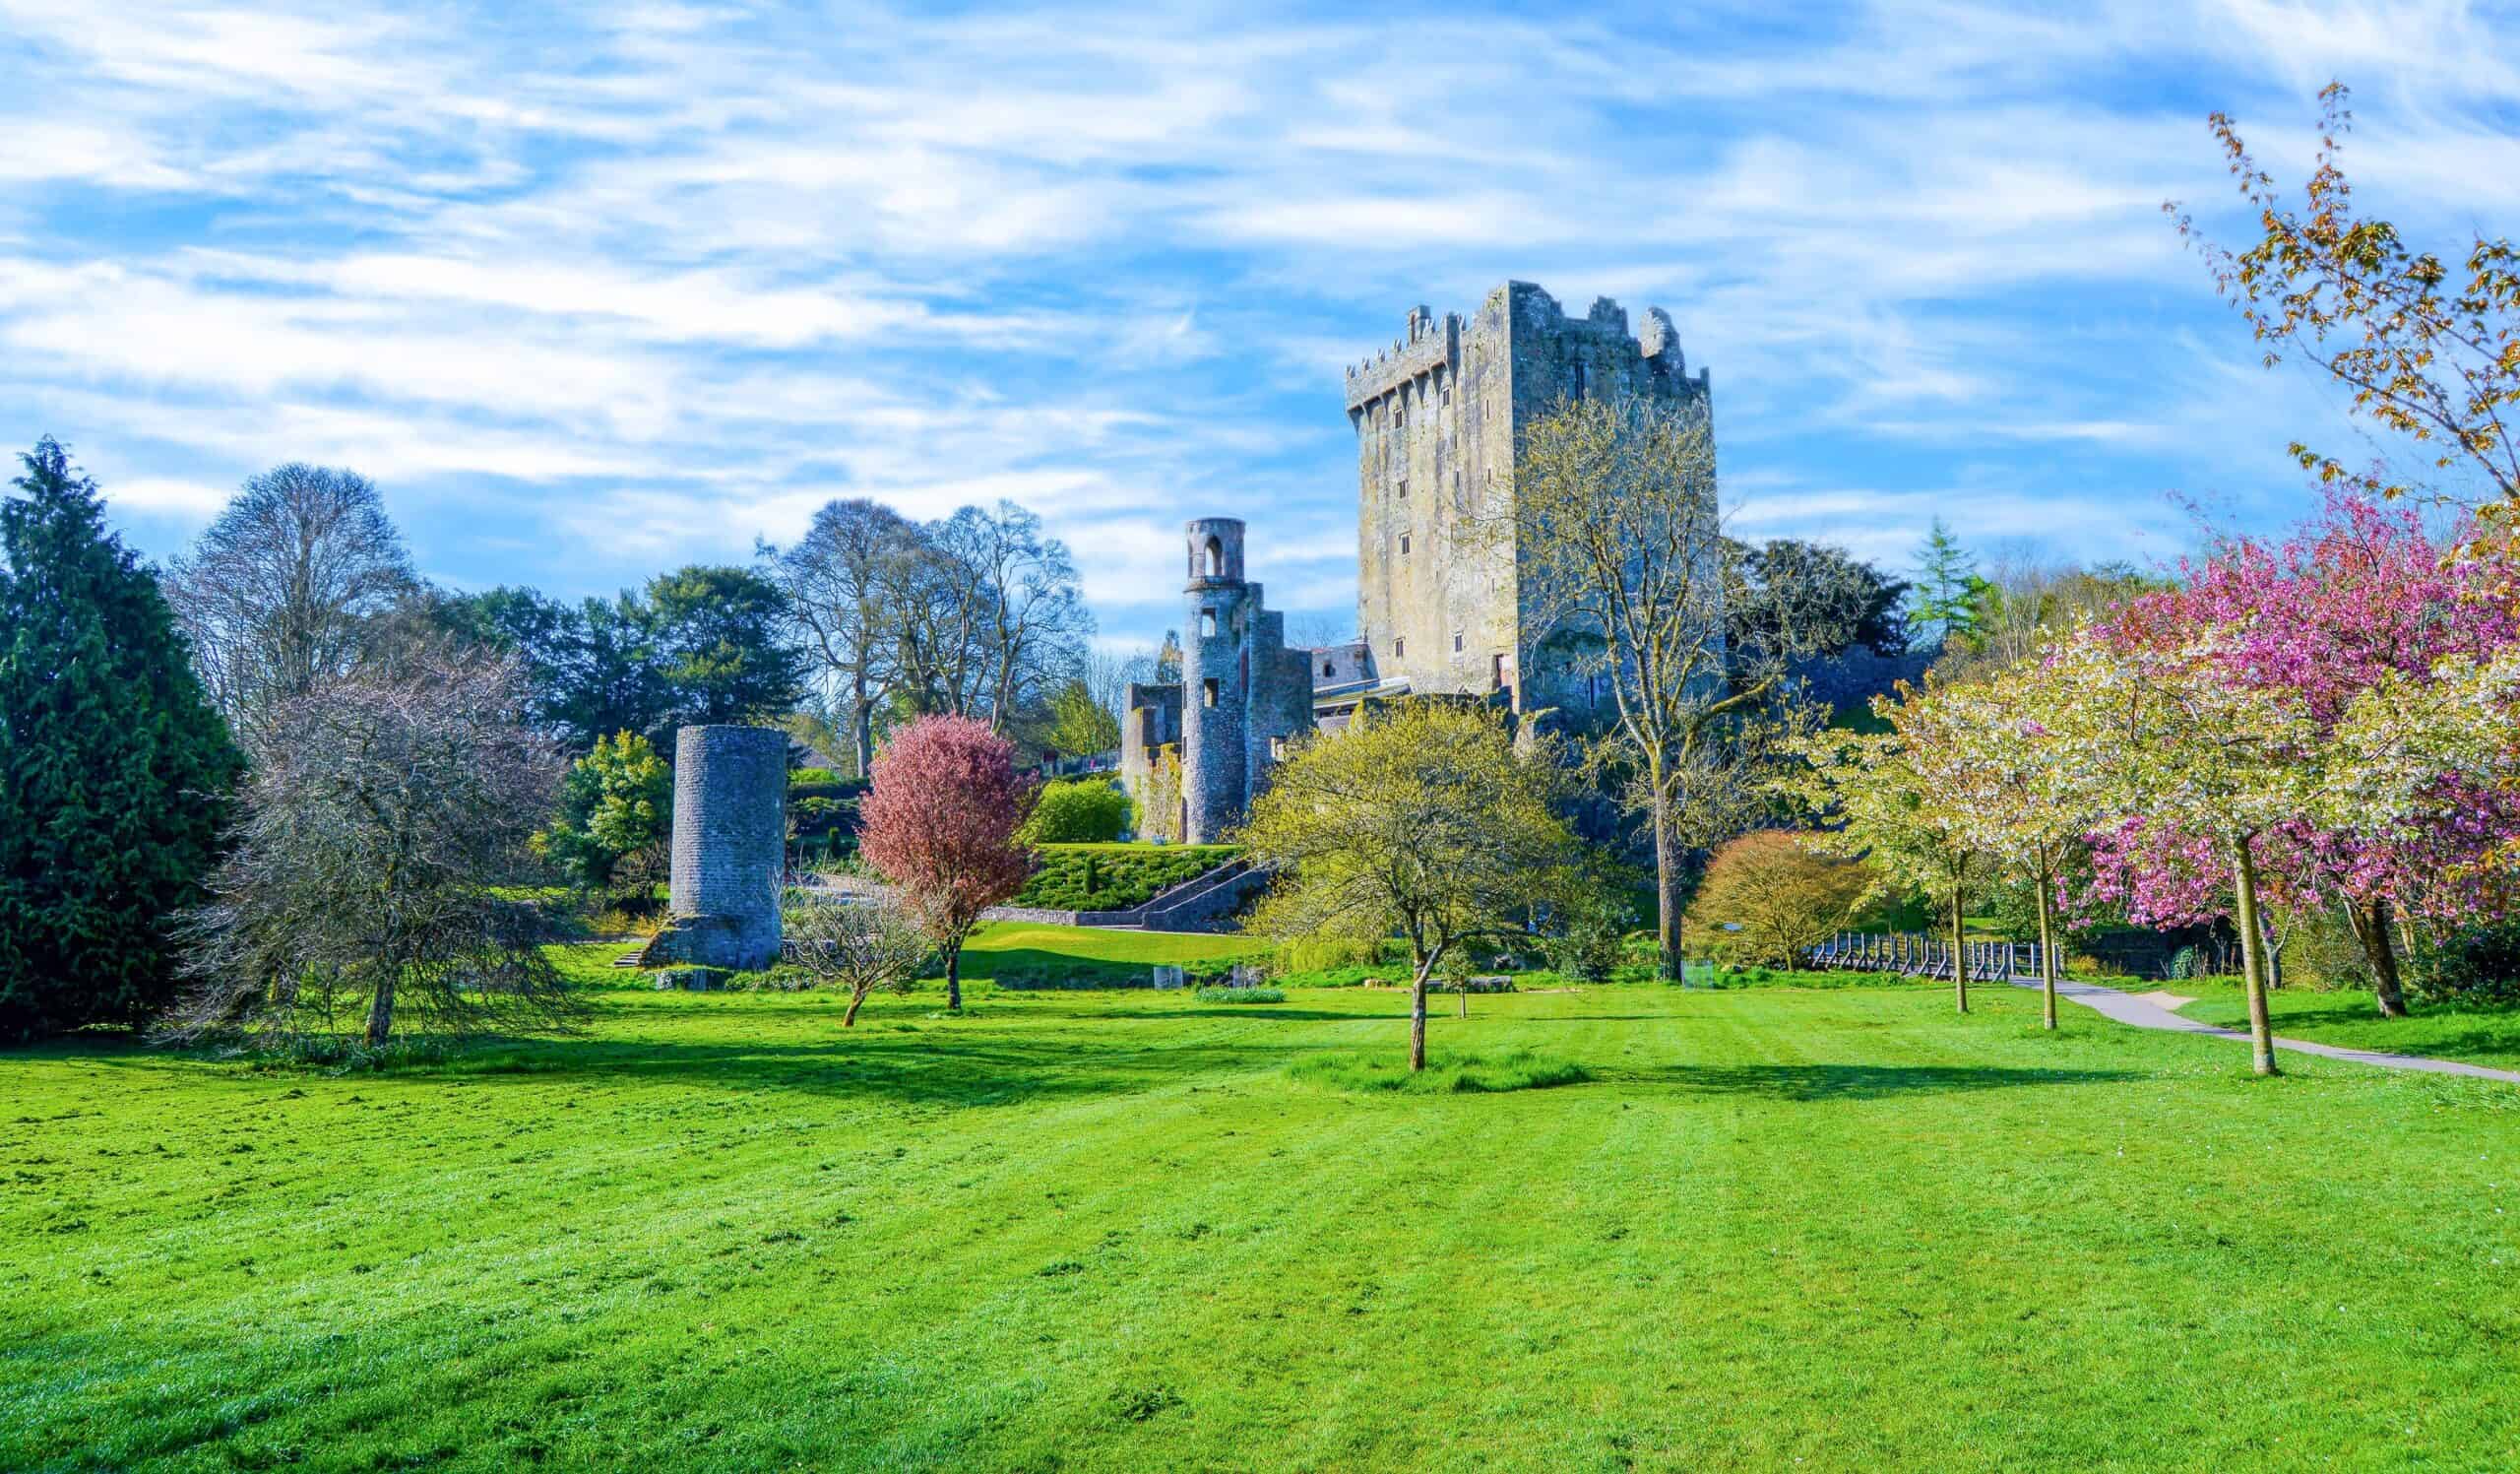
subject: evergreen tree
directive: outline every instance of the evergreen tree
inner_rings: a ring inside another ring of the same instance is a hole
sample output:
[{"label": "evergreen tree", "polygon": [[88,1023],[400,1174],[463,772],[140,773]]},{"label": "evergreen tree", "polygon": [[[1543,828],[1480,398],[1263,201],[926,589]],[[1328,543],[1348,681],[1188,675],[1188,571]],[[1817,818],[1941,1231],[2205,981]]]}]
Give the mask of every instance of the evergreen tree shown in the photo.
[{"label": "evergreen tree", "polygon": [[243,759],[207,698],[157,580],[105,526],[96,487],[48,436],[22,458],[21,496],[0,505],[0,1039],[26,1039],[92,1023],[139,1023],[172,998],[177,969],[168,928],[176,914],[200,901]]},{"label": "evergreen tree", "polygon": [[1935,517],[1930,524],[1928,536],[1918,551],[1918,575],[1911,593],[1910,622],[1916,646],[1936,653],[1968,638],[1976,630],[1982,593],[1974,558],[1962,547],[1942,518]]}]

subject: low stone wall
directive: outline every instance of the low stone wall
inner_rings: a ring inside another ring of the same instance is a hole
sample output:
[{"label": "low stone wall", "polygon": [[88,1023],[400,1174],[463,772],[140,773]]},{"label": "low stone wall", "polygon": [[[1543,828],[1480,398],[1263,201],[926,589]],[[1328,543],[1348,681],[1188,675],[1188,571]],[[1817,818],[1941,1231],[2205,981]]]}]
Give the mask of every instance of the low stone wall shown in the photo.
[{"label": "low stone wall", "polygon": [[1141,910],[1111,911],[1076,911],[1002,906],[989,908],[983,914],[984,919],[993,921],[1035,923],[1065,926],[1098,927],[1125,927],[1139,925]]}]

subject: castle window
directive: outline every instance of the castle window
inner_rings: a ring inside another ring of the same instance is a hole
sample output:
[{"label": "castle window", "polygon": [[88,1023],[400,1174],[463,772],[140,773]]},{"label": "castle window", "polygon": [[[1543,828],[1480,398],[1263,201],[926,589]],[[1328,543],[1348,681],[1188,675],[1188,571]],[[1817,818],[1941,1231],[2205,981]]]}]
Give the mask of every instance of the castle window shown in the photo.
[{"label": "castle window", "polygon": [[1400,539],[1399,549],[1401,556],[1405,557],[1409,555],[1411,548],[1411,535],[1403,534]]},{"label": "castle window", "polygon": [[1452,388],[1447,384],[1441,391],[1440,400],[1441,405],[1448,407],[1452,404]]},{"label": "castle window", "polygon": [[1283,761],[1286,755],[1286,743],[1287,739],[1283,737],[1272,737],[1269,740],[1269,753],[1272,761]]},{"label": "castle window", "polygon": [[1406,411],[1395,401],[1392,417],[1392,426],[1396,429],[1404,427],[1406,422]]},{"label": "castle window", "polygon": [[1322,676],[1331,676],[1335,673],[1333,662],[1325,661],[1322,666],[1321,673]]},{"label": "castle window", "polygon": [[1456,653],[1462,652],[1465,647],[1465,638],[1461,632],[1456,632],[1453,638],[1453,648]]},{"label": "castle window", "polygon": [[1202,637],[1214,637],[1218,631],[1216,611],[1212,609],[1203,609],[1200,612],[1200,633]]},{"label": "castle window", "polygon": [[1491,657],[1491,678],[1492,688],[1501,690],[1506,686],[1505,654],[1497,653]]},{"label": "castle window", "polygon": [[1215,678],[1207,678],[1202,681],[1202,698],[1204,706],[1212,709],[1218,707],[1220,696],[1219,681]]},{"label": "castle window", "polygon": [[1207,541],[1205,550],[1207,575],[1213,577],[1222,577],[1225,570],[1222,543],[1220,539],[1212,537]]},{"label": "castle window", "polygon": [[1399,499],[1406,499],[1408,494],[1408,482],[1405,477],[1397,481],[1397,495]]},{"label": "castle window", "polygon": [[1396,658],[1405,656],[1405,639],[1396,637],[1393,643],[1393,653]]}]

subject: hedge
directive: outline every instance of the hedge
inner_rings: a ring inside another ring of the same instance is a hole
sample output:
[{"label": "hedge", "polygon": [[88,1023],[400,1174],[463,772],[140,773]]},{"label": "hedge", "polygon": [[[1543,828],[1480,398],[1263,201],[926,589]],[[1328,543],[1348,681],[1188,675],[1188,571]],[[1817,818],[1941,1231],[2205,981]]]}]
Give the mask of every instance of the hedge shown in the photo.
[{"label": "hedge", "polygon": [[1123,910],[1138,906],[1161,892],[1235,858],[1240,851],[1228,846],[1042,845],[1040,867],[1009,905],[1032,908],[1063,910]]}]

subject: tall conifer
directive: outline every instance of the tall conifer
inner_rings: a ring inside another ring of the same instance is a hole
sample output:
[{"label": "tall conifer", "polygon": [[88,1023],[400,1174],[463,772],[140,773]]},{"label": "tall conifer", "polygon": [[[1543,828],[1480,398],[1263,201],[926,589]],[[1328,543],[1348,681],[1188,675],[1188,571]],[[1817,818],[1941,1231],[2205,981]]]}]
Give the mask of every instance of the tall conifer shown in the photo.
[{"label": "tall conifer", "polygon": [[30,1038],[91,1023],[140,1023],[171,998],[178,971],[169,929],[178,912],[199,902],[243,759],[205,695],[155,577],[105,525],[96,487],[48,436],[24,456],[18,495],[0,505],[0,1040]]}]

